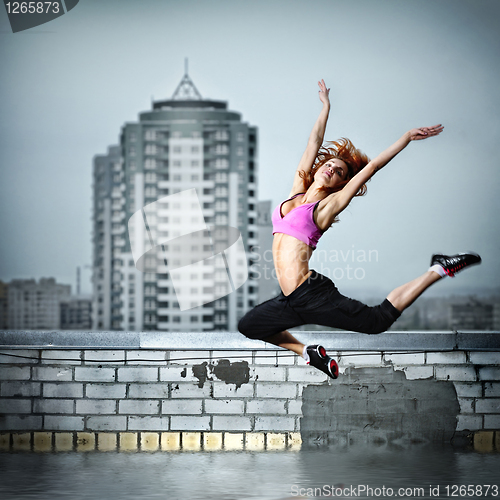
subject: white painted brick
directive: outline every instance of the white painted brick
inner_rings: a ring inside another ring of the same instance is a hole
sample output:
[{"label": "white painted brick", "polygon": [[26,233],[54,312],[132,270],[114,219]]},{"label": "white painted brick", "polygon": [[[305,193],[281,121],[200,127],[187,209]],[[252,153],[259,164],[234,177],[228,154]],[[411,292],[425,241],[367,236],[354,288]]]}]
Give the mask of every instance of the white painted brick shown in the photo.
[{"label": "white painted brick", "polygon": [[86,364],[103,364],[108,365],[112,364],[123,365],[125,361],[125,351],[119,350],[85,350],[84,353],[84,359]]},{"label": "white painted brick", "polygon": [[469,356],[470,360],[473,364],[480,365],[500,365],[500,352],[470,352]]},{"label": "white painted brick", "polygon": [[479,379],[482,380],[500,380],[500,367],[483,367],[479,369]]},{"label": "white painted brick", "polygon": [[476,372],[473,366],[454,366],[450,365],[448,366],[435,366],[435,378],[438,380],[466,381],[476,381]]},{"label": "white painted brick", "polygon": [[198,383],[198,379],[193,375],[193,371],[191,366],[171,365],[167,367],[163,367],[159,369],[160,373],[160,381],[167,382],[194,382]]},{"label": "white painted brick", "polygon": [[0,414],[17,413],[31,413],[31,399],[10,399],[0,398]]},{"label": "white painted brick", "polygon": [[478,430],[482,429],[483,417],[479,415],[458,415],[458,421],[456,429],[457,431],[470,430]]},{"label": "white painted brick", "polygon": [[296,399],[292,400],[288,400],[288,414],[295,415],[302,415],[302,400],[300,399]]},{"label": "white painted brick", "polygon": [[104,382],[115,382],[115,369],[111,368],[75,367],[75,381]]},{"label": "white painted brick", "polygon": [[255,399],[247,402],[246,414],[286,414],[286,400],[277,400],[269,399],[259,400]]},{"label": "white painted brick", "polygon": [[87,398],[108,399],[120,399],[125,398],[126,394],[126,384],[85,384],[85,394]]},{"label": "white painted brick", "polygon": [[233,397],[238,398],[249,397],[253,397],[254,391],[253,384],[248,383],[241,386],[237,388],[235,384],[227,384],[219,382],[213,382],[213,398],[223,398],[227,397],[231,398]]},{"label": "white painted brick", "polygon": [[171,364],[183,365],[187,365],[200,364],[204,362],[210,363],[209,353],[205,351],[183,351],[177,350],[175,351],[169,351],[169,360]]},{"label": "white painted brick", "polygon": [[178,430],[189,431],[199,431],[210,430],[210,416],[171,416],[170,430],[174,431]]},{"label": "white painted brick", "polygon": [[84,399],[83,399],[79,400],[76,400],[76,413],[79,414],[91,415],[112,414],[116,414],[116,402],[113,400]]},{"label": "white painted brick", "polygon": [[127,351],[126,355],[127,365],[148,365],[155,366],[153,365],[165,366],[166,362],[166,351],[150,350],[142,350],[138,351],[134,350],[135,351]]},{"label": "white painted brick", "polygon": [[84,416],[58,416],[46,415],[44,418],[44,430],[51,431],[79,431],[84,430]]},{"label": "white painted brick", "polygon": [[34,413],[55,414],[74,414],[74,400],[68,399],[34,399]]},{"label": "white painted brick", "polygon": [[384,366],[382,359],[382,353],[378,352],[359,354],[348,352],[343,352],[341,357],[338,361],[339,366],[345,367],[350,366],[360,367],[367,366]]},{"label": "white painted brick", "polygon": [[246,351],[246,350],[241,351],[235,350],[236,351],[222,350],[213,350],[211,356],[212,362],[216,363],[222,359],[228,359],[231,363],[238,362],[246,362],[250,365],[253,364],[253,354],[251,350]]},{"label": "white painted brick", "polygon": [[32,379],[38,381],[38,380],[43,381],[72,381],[72,367],[55,367],[43,366],[41,367],[33,367],[32,375]]},{"label": "white painted brick", "polygon": [[328,378],[326,374],[319,370],[313,367],[307,365],[303,367],[299,366],[295,367],[288,367],[288,382],[304,382],[321,383],[325,382]]},{"label": "white painted brick", "polygon": [[474,383],[465,383],[455,382],[454,384],[458,397],[462,397],[477,398],[482,396],[482,385],[480,382]]},{"label": "white painted brick", "polygon": [[484,429],[491,429],[496,430],[500,429],[500,415],[485,415],[484,418]]},{"label": "white painted brick", "polygon": [[290,383],[274,384],[266,383],[256,384],[256,394],[257,398],[285,398],[294,399],[297,395],[297,385]]},{"label": "white painted brick", "polygon": [[205,413],[210,414],[243,414],[244,410],[244,404],[243,400],[221,400],[207,399],[205,402]]},{"label": "white painted brick", "polygon": [[450,352],[436,352],[432,353],[430,352],[426,354],[426,363],[435,365],[440,364],[466,364],[466,356],[465,352],[461,351],[454,351]]},{"label": "white painted brick", "polygon": [[213,424],[212,426],[214,431],[250,431],[252,426],[251,418],[244,416],[213,416]]},{"label": "white painted brick", "polygon": [[0,393],[2,397],[11,396],[19,397],[26,396],[40,396],[41,392],[41,383],[25,382],[2,382],[0,385]]},{"label": "white painted brick", "polygon": [[175,400],[162,400],[162,404],[161,413],[167,415],[173,415],[177,414],[184,415],[198,415],[202,413],[202,400],[189,399],[185,400],[177,399]]},{"label": "white painted brick", "polygon": [[30,380],[31,367],[27,366],[21,367],[12,366],[10,367],[0,367],[0,381],[13,380]]},{"label": "white painted brick", "polygon": [[127,430],[127,417],[123,416],[116,416],[89,416],[87,419],[85,429],[92,431],[123,431]]},{"label": "white painted brick", "polygon": [[5,415],[0,421],[0,431],[15,431],[20,430],[29,431],[42,430],[42,416],[24,415],[19,416],[13,415]]},{"label": "white painted brick", "polygon": [[201,388],[194,384],[190,383],[171,383],[171,398],[205,398],[210,397],[211,388],[209,383],[205,383]]},{"label": "white painted brick", "polygon": [[500,398],[491,398],[487,399],[478,399],[476,402],[476,408],[475,406],[476,413],[500,413]]},{"label": "white painted brick", "polygon": [[63,383],[44,383],[42,391],[43,391],[43,397],[54,398],[79,398],[83,397],[83,383]]},{"label": "white painted brick", "polygon": [[295,417],[290,417],[282,416],[284,417],[268,416],[260,416],[255,418],[255,431],[272,431],[276,432],[283,431],[295,431]]},{"label": "white painted brick", "polygon": [[394,369],[398,371],[404,371],[407,380],[425,379],[432,378],[434,374],[434,368],[431,366],[395,366]]},{"label": "white painted brick", "polygon": [[118,382],[154,382],[158,380],[158,368],[154,367],[125,367],[117,369],[118,373]]},{"label": "white painted brick", "polygon": [[465,414],[470,414],[474,413],[474,398],[467,398],[459,397],[458,400],[460,407],[460,413]]},{"label": "white painted brick", "polygon": [[150,400],[130,400],[125,400],[119,401],[119,414],[144,414],[155,415],[159,414],[160,408],[160,401]]},{"label": "white painted brick", "polygon": [[287,368],[283,367],[269,367],[259,366],[250,369],[250,377],[259,382],[266,381],[275,382],[286,381],[286,372]]},{"label": "white painted brick", "polygon": [[44,349],[41,354],[42,360],[42,364],[47,364],[58,365],[65,364],[80,365],[82,362],[82,355],[81,351],[71,350],[50,350]]},{"label": "white painted brick", "polygon": [[170,417],[166,416],[165,417],[153,416],[129,416],[128,419],[128,430],[133,431],[165,431],[169,430],[169,421]]},{"label": "white painted brick", "polygon": [[37,350],[25,349],[27,350],[8,350],[2,349],[0,352],[0,362],[3,364],[29,364],[38,363],[39,359],[39,351]]},{"label": "white painted brick", "polygon": [[413,353],[389,353],[384,355],[383,359],[387,362],[398,365],[423,365],[425,362],[425,357],[424,353]]},{"label": "white painted brick", "polygon": [[500,397],[500,383],[485,383],[484,388],[484,393],[485,397]]},{"label": "white painted brick", "polygon": [[[297,355],[292,353],[288,351],[284,351],[280,349],[279,351],[265,350],[255,351],[255,356],[254,365],[271,365],[276,366],[277,363],[279,367],[280,366],[288,366],[293,365],[297,363],[297,359],[304,359]],[[276,357],[276,353],[278,354]]]},{"label": "white painted brick", "polygon": [[169,384],[157,383],[143,384],[145,383],[138,383],[129,385],[129,394],[128,394],[130,398],[143,398],[152,399],[159,398],[157,399],[166,398],[169,396]]}]

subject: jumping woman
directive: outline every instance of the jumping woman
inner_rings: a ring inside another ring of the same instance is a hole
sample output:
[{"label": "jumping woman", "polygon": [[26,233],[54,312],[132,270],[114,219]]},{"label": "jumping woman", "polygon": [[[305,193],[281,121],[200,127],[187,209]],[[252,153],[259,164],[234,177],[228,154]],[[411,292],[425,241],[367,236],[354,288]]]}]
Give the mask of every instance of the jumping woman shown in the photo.
[{"label": "jumping woman", "polygon": [[440,125],[412,129],[387,149],[371,161],[346,138],[323,146],[324,135],[330,109],[329,90],[322,79],[319,84],[319,96],[323,107],[310,135],[306,149],[297,168],[289,198],[276,207],[272,217],[274,239],[273,244],[273,257],[281,294],[257,306],[241,319],[238,326],[240,332],[249,338],[262,340],[292,351],[303,357],[305,361],[333,378],[338,378],[338,364],[326,354],[325,347],[317,345],[304,346],[286,329],[306,324],[316,324],[369,334],[385,332],[411,304],[430,286],[447,275],[452,276],[465,267],[482,262],[478,254],[464,253],[452,256],[432,255],[430,269],[418,278],[393,290],[381,304],[373,307],[341,295],[330,279],[310,269],[308,263],[320,238],[355,197],[366,193],[366,182],[397,155],[411,142],[439,135],[444,128]]}]

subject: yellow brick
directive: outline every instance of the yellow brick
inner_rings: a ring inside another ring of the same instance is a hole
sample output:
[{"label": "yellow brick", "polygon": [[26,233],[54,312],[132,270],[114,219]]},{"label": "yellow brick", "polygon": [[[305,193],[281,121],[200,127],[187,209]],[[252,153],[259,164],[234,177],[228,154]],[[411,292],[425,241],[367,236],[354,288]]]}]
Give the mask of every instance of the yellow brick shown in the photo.
[{"label": "yellow brick", "polygon": [[138,450],[138,435],[135,433],[129,433],[123,432],[119,434],[120,436],[120,451],[135,452]]},{"label": "yellow brick", "polygon": [[182,449],[188,451],[197,451],[201,449],[201,433],[197,432],[182,432]]},{"label": "yellow brick", "polygon": [[94,451],[95,447],[95,433],[77,432],[77,451],[84,452],[90,451]]},{"label": "yellow brick", "polygon": [[48,452],[52,450],[52,432],[34,432],[33,439],[33,447],[34,451],[39,452]]},{"label": "yellow brick", "polygon": [[208,451],[221,450],[222,448],[222,433],[212,433],[203,433],[203,444],[204,450]]},{"label": "yellow brick", "polygon": [[279,433],[267,433],[267,450],[280,450],[285,448],[285,434]]},{"label": "yellow brick", "polygon": [[55,451],[73,451],[73,433],[55,433]]},{"label": "yellow brick", "polygon": [[493,443],[494,431],[479,431],[474,434],[474,438],[473,442],[475,451],[482,452],[492,452],[494,448],[493,447]]},{"label": "yellow brick", "polygon": [[159,448],[159,433],[143,432],[141,434],[141,451],[157,451]]},{"label": "yellow brick", "polygon": [[117,447],[117,435],[114,433],[97,433],[97,449],[104,452],[111,451],[116,451]]},{"label": "yellow brick", "polygon": [[0,434],[0,451],[9,451],[10,447],[10,434]]},{"label": "yellow brick", "polygon": [[12,434],[13,441],[13,445],[12,447],[13,451],[31,451],[31,433],[23,433],[21,434]]},{"label": "yellow brick", "polygon": [[224,435],[224,450],[243,450],[243,446],[244,438],[243,433],[230,433],[226,432]]},{"label": "yellow brick", "polygon": [[161,435],[161,449],[165,451],[175,451],[180,450],[180,432],[163,432]]},{"label": "yellow brick", "polygon": [[263,451],[265,448],[265,437],[264,433],[246,433],[245,438],[245,449],[248,451]]},{"label": "yellow brick", "polygon": [[288,433],[288,448],[291,450],[300,450],[302,445],[301,434],[297,432],[290,432],[292,433]]}]

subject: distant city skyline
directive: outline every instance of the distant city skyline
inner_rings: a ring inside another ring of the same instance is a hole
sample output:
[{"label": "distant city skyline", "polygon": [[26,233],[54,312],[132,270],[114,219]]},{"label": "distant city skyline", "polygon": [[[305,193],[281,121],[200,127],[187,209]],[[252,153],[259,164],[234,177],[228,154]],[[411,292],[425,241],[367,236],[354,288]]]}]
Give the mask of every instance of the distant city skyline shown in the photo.
[{"label": "distant city skyline", "polygon": [[150,108],[152,101],[171,97],[183,74],[185,57],[189,57],[189,72],[202,97],[228,101],[228,109],[241,111],[243,121],[259,128],[259,199],[271,199],[273,207],[288,195],[294,171],[320,108],[315,82],[322,77],[331,89],[332,110],[326,139],[347,136],[372,158],[411,127],[444,123],[443,136],[411,145],[369,183],[367,196],[355,201],[317,247],[327,252],[376,251],[378,259],[363,263],[363,278],[350,280],[346,276],[336,281],[341,291],[389,290],[427,269],[432,252],[478,251],[484,264],[435,286],[427,295],[498,287],[500,274],[498,226],[500,175],[497,164],[496,142],[500,130],[498,82],[500,37],[498,26],[500,3],[493,1],[455,0],[408,2],[390,0],[349,2],[329,0],[237,3],[221,0],[203,2],[87,0],[67,14],[42,27],[12,34],[5,11],[0,9],[1,73],[0,196],[1,219],[0,280],[53,277],[76,288],[76,268],[82,265],[82,291],[89,293],[88,272],[83,266],[91,262],[92,157],[118,141],[119,128]]}]

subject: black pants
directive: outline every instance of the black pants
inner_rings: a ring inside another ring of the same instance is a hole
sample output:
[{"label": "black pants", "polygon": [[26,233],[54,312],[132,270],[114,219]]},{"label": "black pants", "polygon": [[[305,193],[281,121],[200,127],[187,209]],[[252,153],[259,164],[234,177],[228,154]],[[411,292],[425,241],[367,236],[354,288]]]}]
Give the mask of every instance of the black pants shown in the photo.
[{"label": "black pants", "polygon": [[362,333],[373,334],[384,332],[397,320],[401,313],[386,298],[380,305],[371,307],[360,302],[341,295],[332,281],[327,277],[320,274],[313,270],[309,278],[289,295],[285,296],[282,292],[276,297],[256,306],[241,319],[238,326],[239,331],[248,338],[255,339],[262,339],[290,328],[306,324],[315,324],[343,329]]}]

